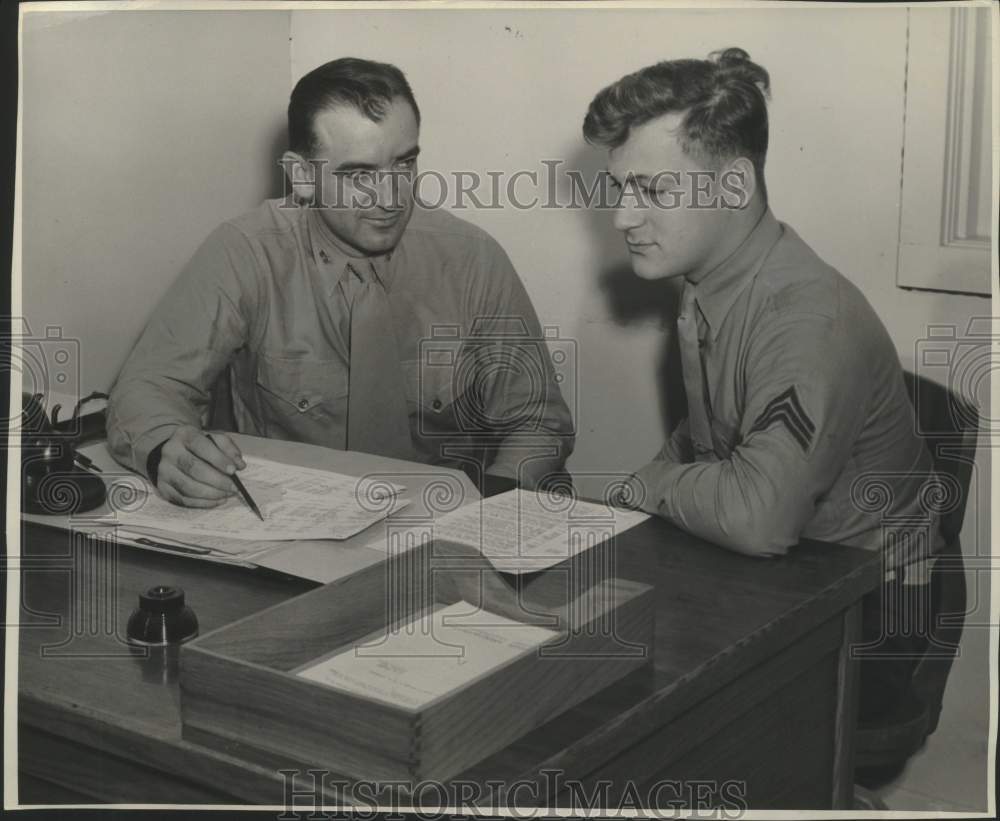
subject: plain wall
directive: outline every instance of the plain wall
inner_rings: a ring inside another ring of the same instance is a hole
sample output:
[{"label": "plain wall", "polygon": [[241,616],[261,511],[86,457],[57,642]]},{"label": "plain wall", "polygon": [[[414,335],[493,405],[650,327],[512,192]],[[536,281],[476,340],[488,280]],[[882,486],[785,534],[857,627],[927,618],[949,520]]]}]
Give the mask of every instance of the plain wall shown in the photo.
[{"label": "plain wall", "polygon": [[280,11],[247,14],[224,12],[179,13],[158,11],[118,13],[26,13],[22,41],[23,112],[22,119],[22,239],[23,315],[35,337],[43,335],[47,326],[61,326],[63,336],[80,340],[80,384],[85,392],[108,389],[155,304],[200,243],[220,221],[252,208],[275,189],[276,153],[284,148],[284,110],[290,90],[288,71],[289,13]]}]

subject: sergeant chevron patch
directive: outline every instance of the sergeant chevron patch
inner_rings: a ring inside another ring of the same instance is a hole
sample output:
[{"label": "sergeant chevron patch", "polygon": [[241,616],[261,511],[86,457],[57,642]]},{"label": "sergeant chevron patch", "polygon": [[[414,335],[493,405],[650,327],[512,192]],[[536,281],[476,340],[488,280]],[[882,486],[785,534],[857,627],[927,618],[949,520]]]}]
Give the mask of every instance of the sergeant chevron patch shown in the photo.
[{"label": "sergeant chevron patch", "polygon": [[815,425],[803,407],[797,395],[796,387],[792,386],[770,401],[751,428],[747,435],[766,429],[772,425],[778,423],[784,425],[789,432],[801,447],[804,453],[808,452],[815,430]]}]

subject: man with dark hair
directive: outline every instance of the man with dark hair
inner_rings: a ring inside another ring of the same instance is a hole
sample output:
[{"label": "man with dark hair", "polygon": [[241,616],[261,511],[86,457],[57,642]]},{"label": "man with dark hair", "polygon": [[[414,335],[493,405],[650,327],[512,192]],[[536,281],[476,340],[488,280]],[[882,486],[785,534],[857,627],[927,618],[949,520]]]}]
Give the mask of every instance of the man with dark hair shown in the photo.
[{"label": "man with dark hair", "polygon": [[[779,556],[804,537],[884,551],[887,602],[924,602],[930,562],[942,546],[936,511],[925,509],[927,484],[936,482],[929,453],[918,437],[899,359],[889,335],[859,289],[822,261],[791,228],[777,221],[768,207],[763,180],[768,137],[769,74],[740,49],[731,48],[703,60],[665,61],[629,75],[600,92],[591,104],[582,129],[589,143],[609,149],[609,176],[622,193],[613,220],[625,239],[635,273],[645,279],[683,278],[678,336],[689,413],[650,462],[635,472],[628,490],[633,503],[723,547],[755,556]],[[906,701],[914,657],[927,648],[927,639],[907,646],[906,658],[862,664],[861,720],[876,721]],[[865,603],[867,640],[880,641],[885,620],[876,596]],[[886,483],[888,496],[882,511],[863,501],[871,480]]]},{"label": "man with dark hair", "polygon": [[[229,475],[245,465],[231,437],[204,434],[212,398],[221,400],[233,427],[240,432],[462,468],[482,483],[483,473],[531,486],[562,467],[573,445],[572,419],[556,382],[539,323],[526,292],[504,251],[487,233],[445,212],[413,207],[420,113],[409,85],[398,67],[349,57],[325,64],[298,81],[288,107],[289,147],[282,160],[293,191],[287,199],[266,201],[252,212],[224,223],[208,237],[160,304],[124,366],[110,395],[108,442],[118,461],[148,475],[167,500],[199,508],[217,506],[235,491]],[[424,345],[444,329],[444,342],[460,348],[431,351]]]}]

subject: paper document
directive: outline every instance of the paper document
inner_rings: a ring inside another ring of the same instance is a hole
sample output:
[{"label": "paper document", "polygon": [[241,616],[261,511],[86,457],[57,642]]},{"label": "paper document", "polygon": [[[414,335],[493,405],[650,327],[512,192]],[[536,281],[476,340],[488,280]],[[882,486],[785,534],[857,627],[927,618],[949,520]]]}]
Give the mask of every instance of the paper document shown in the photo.
[{"label": "paper document", "polygon": [[154,538],[144,531],[128,531],[119,527],[115,529],[117,543],[154,552],[249,568],[256,567],[254,560],[263,552],[260,550],[241,555],[232,555],[178,541],[174,539]]},{"label": "paper document", "polygon": [[474,609],[467,602],[459,602],[413,620],[375,642],[348,649],[300,670],[298,676],[368,698],[372,698],[408,709],[418,709],[495,669],[531,652],[558,635],[552,630],[520,623],[489,612]]},{"label": "paper document", "polygon": [[[160,497],[148,482],[139,475],[116,479],[109,489],[109,504],[112,509],[103,520],[133,528],[151,528],[196,537],[199,545],[206,537],[223,539],[215,548],[227,552],[241,552],[231,546],[233,541],[281,541],[307,539],[348,539],[404,505],[397,497],[404,488],[394,484],[290,465],[249,456],[245,460],[247,467],[238,474],[264,515],[264,522],[254,514],[239,495],[234,495],[219,507],[208,509],[188,508],[175,505]],[[127,487],[114,487],[123,482]]]},{"label": "paper document", "polygon": [[141,536],[157,542],[204,548],[220,554],[242,557],[255,556],[276,548],[288,546],[288,542],[281,540],[256,540],[207,535],[208,534],[192,535],[130,524],[127,528],[119,527],[119,538],[132,539],[133,535]]},{"label": "paper document", "polygon": [[558,497],[521,490],[512,490],[461,508],[441,518],[435,525],[434,538],[471,546],[486,557],[498,571],[517,574],[536,572],[573,557],[579,553],[621,533],[649,518],[648,514],[565,497],[562,501]]}]

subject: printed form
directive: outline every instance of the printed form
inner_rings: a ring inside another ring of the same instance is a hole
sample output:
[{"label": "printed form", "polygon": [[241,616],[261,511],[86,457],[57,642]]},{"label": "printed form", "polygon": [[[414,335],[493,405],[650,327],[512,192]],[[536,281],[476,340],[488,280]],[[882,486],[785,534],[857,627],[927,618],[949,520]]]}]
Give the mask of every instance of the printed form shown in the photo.
[{"label": "printed form", "polygon": [[497,571],[513,574],[532,573],[553,566],[621,533],[649,518],[648,514],[581,500],[568,496],[562,497],[520,490],[512,490],[463,507],[435,522],[434,539],[470,546],[487,558]]},{"label": "printed form", "polygon": [[109,504],[112,509],[102,520],[130,528],[143,528],[169,532],[176,540],[181,534],[197,538],[199,544],[207,539],[214,540],[214,547],[225,552],[240,552],[232,541],[282,541],[312,539],[345,540],[408,504],[397,496],[405,488],[390,483],[290,465],[250,456],[239,476],[264,515],[262,522],[237,494],[217,508],[201,509],[177,506],[163,499],[144,478],[135,475],[117,480],[109,489]]},{"label": "printed form", "polygon": [[350,648],[299,670],[297,675],[347,692],[413,710],[422,709],[433,701],[530,652],[559,635],[552,630],[520,623],[499,615],[480,610],[470,610],[471,605],[463,601],[415,619],[371,643]]}]

